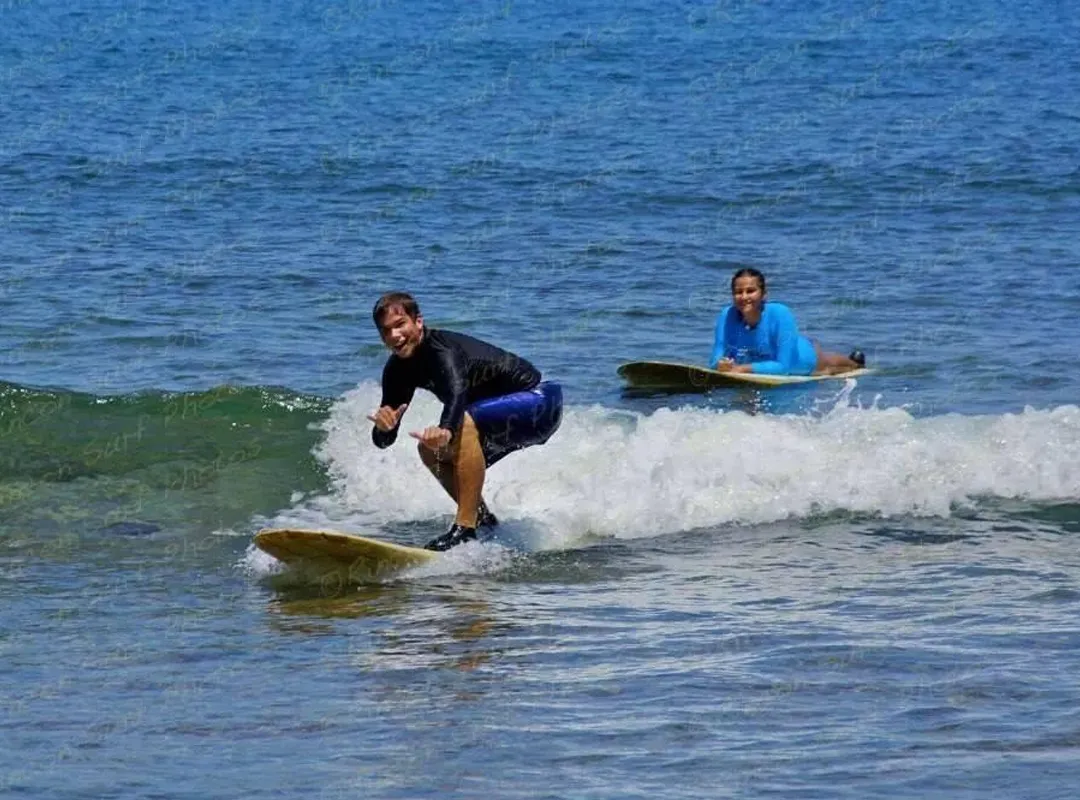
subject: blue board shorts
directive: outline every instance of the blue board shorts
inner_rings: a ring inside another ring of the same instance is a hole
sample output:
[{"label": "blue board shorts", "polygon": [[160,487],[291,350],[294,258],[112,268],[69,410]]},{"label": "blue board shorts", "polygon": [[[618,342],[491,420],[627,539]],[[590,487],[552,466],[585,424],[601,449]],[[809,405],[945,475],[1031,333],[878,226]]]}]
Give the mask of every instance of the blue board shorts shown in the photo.
[{"label": "blue board shorts", "polygon": [[562,418],[562,387],[556,382],[543,382],[532,389],[508,394],[475,402],[466,408],[479,431],[486,466],[490,466],[510,453],[531,446],[545,443],[559,428]]}]

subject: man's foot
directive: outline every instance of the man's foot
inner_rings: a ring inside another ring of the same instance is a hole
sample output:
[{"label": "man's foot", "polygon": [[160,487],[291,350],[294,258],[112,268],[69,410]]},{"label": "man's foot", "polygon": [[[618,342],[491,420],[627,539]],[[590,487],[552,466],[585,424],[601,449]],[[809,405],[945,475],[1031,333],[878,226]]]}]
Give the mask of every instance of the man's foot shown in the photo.
[{"label": "man's foot", "polygon": [[860,368],[864,368],[866,359],[864,353],[856,348],[848,355],[849,359],[856,363]]},{"label": "man's foot", "polygon": [[477,528],[494,528],[499,524],[497,518],[488,508],[485,503],[481,502],[478,512],[477,519]]},{"label": "man's foot", "polygon": [[453,547],[463,543],[477,538],[476,529],[464,526],[454,523],[446,533],[429,541],[423,548],[435,551],[446,551]]}]

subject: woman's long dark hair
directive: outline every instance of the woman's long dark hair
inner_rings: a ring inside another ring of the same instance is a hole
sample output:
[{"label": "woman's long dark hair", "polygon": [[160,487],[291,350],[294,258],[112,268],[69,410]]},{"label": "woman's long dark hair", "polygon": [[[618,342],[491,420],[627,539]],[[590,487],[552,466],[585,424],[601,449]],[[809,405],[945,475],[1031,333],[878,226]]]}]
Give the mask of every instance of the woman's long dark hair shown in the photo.
[{"label": "woman's long dark hair", "polygon": [[754,278],[758,281],[762,294],[766,294],[766,280],[764,274],[760,271],[754,268],[742,268],[735,273],[731,280],[731,291],[734,293],[735,283],[738,278],[748,276]]}]

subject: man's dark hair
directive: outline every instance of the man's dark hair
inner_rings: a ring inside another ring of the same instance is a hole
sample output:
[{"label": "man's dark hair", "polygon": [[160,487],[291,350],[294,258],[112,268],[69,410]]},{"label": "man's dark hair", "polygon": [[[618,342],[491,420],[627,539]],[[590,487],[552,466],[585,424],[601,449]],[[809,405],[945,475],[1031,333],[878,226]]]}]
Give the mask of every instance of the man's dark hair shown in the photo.
[{"label": "man's dark hair", "polygon": [[403,292],[387,292],[380,297],[373,308],[372,315],[375,325],[380,328],[384,316],[394,307],[400,307],[405,314],[415,321],[420,313],[418,304],[411,294]]}]

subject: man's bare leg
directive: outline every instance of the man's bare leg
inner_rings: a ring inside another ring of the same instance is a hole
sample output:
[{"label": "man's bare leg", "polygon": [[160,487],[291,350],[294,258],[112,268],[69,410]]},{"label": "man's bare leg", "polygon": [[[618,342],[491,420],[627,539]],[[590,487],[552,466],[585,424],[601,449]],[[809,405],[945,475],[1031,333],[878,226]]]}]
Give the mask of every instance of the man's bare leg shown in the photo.
[{"label": "man's bare leg", "polygon": [[466,413],[460,430],[453,443],[443,451],[436,452],[421,444],[418,449],[421,459],[457,505],[456,524],[471,528],[476,528],[478,511],[483,503],[482,490],[486,474],[486,466],[478,432],[470,415]]},{"label": "man's bare leg", "polygon": [[478,431],[470,415],[466,412],[454,456],[454,469],[455,491],[458,504],[456,523],[471,528],[476,528],[479,508],[482,501],[482,491],[486,473],[486,465]]},{"label": "man's bare leg", "polygon": [[440,459],[439,454],[422,443],[418,443],[417,447],[420,458],[424,464],[452,499],[457,503],[454,475],[454,469],[453,462],[448,457],[444,460]]}]

